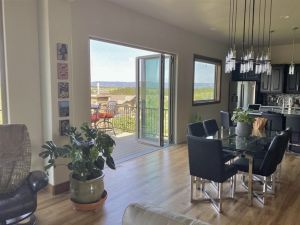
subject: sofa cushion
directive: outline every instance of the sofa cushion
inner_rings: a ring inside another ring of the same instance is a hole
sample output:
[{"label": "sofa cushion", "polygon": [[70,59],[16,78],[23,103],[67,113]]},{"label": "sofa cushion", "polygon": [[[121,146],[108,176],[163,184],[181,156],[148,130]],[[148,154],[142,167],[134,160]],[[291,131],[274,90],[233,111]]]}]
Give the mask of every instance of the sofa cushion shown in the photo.
[{"label": "sofa cushion", "polygon": [[208,225],[208,223],[204,223],[204,222],[187,217],[186,216],[167,211],[161,208],[145,204],[134,203],[132,204],[131,204],[127,207],[123,216],[123,220],[122,225]]}]

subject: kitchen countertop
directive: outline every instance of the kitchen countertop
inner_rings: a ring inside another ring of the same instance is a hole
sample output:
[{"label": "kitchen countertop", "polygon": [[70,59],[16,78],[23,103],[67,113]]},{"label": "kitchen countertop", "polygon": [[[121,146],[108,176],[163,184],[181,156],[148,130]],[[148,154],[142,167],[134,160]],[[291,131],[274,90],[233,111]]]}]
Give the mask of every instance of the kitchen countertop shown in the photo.
[{"label": "kitchen countertop", "polygon": [[300,116],[300,108],[298,107],[294,107],[290,110],[288,110],[287,106],[282,112],[282,108],[279,106],[261,106],[259,111],[255,111],[249,112],[249,114],[259,116],[261,116],[263,112],[278,113],[282,114],[286,116]]}]

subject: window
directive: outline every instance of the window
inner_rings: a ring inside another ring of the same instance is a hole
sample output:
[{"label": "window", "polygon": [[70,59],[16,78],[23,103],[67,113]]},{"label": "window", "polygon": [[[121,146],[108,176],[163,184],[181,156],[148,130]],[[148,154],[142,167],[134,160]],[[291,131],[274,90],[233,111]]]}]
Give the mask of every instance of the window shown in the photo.
[{"label": "window", "polygon": [[193,94],[193,105],[208,104],[216,103],[220,102],[220,87],[222,60],[214,59],[196,55],[194,55],[194,71]]}]

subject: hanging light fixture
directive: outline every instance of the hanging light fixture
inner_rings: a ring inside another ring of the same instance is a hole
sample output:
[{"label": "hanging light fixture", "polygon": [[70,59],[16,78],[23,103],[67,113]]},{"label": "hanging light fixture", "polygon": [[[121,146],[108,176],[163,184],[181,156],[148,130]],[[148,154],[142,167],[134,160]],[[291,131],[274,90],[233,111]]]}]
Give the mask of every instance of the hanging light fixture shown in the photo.
[{"label": "hanging light fixture", "polygon": [[289,73],[287,74],[291,75],[294,75],[295,70],[294,59],[295,42],[295,36],[296,30],[299,28],[297,27],[293,27],[293,36],[292,51],[292,58],[291,63],[289,67]]},{"label": "hanging light fixture", "polygon": [[230,73],[235,70],[236,62],[236,52],[235,45],[236,29],[237,9],[237,0],[230,0],[229,19],[229,48],[228,52],[226,56],[225,71],[226,73]]},{"label": "hanging light fixture", "polygon": [[[240,73],[247,73],[252,71],[256,74],[267,73],[265,74],[271,75],[271,68],[272,70],[271,61],[271,30],[272,0],[271,0],[269,5],[266,0],[259,0],[258,27],[258,35],[257,50],[256,55],[254,49],[254,33],[255,17],[255,0],[244,0],[243,30],[242,47],[242,54],[240,58]],[[237,0],[230,0],[229,21],[229,50],[226,57],[225,72],[229,73],[235,70],[236,56],[235,41],[237,13]],[[262,1],[264,1],[263,8],[263,20],[262,31],[261,28],[261,11]],[[269,29],[267,29],[266,20],[268,6],[269,6],[269,11]],[[246,28],[247,30],[247,39],[246,36]],[[261,32],[262,34],[262,41],[261,38]]]}]

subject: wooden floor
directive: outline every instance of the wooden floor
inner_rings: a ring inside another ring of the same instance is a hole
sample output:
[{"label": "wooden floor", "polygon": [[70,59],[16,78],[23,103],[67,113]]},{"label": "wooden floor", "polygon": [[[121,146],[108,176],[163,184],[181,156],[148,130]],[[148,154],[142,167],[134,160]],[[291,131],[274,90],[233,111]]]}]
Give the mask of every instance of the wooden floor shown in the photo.
[{"label": "wooden floor", "polygon": [[[247,196],[238,195],[235,200],[226,200],[223,205],[224,213],[219,214],[213,209],[209,203],[190,203],[189,197],[190,191],[190,180],[188,168],[187,153],[186,145],[178,145],[143,156],[123,163],[119,165],[116,171],[106,170],[105,185],[108,192],[108,198],[103,209],[96,213],[92,212],[77,212],[72,209],[67,193],[55,196],[51,196],[48,192],[41,192],[38,197],[38,209],[36,214],[41,225],[64,225],[68,224],[85,225],[93,224],[102,225],[121,225],[121,221],[124,210],[129,203],[134,202],[144,202],[153,204],[164,208],[173,211],[214,224],[240,225],[242,224],[271,225],[280,224],[293,225],[300,224],[300,157],[290,155],[286,156],[283,163],[280,189],[279,189],[276,198],[269,197],[266,207],[255,201],[252,207],[248,206]],[[243,188],[239,186],[239,190]]]}]

